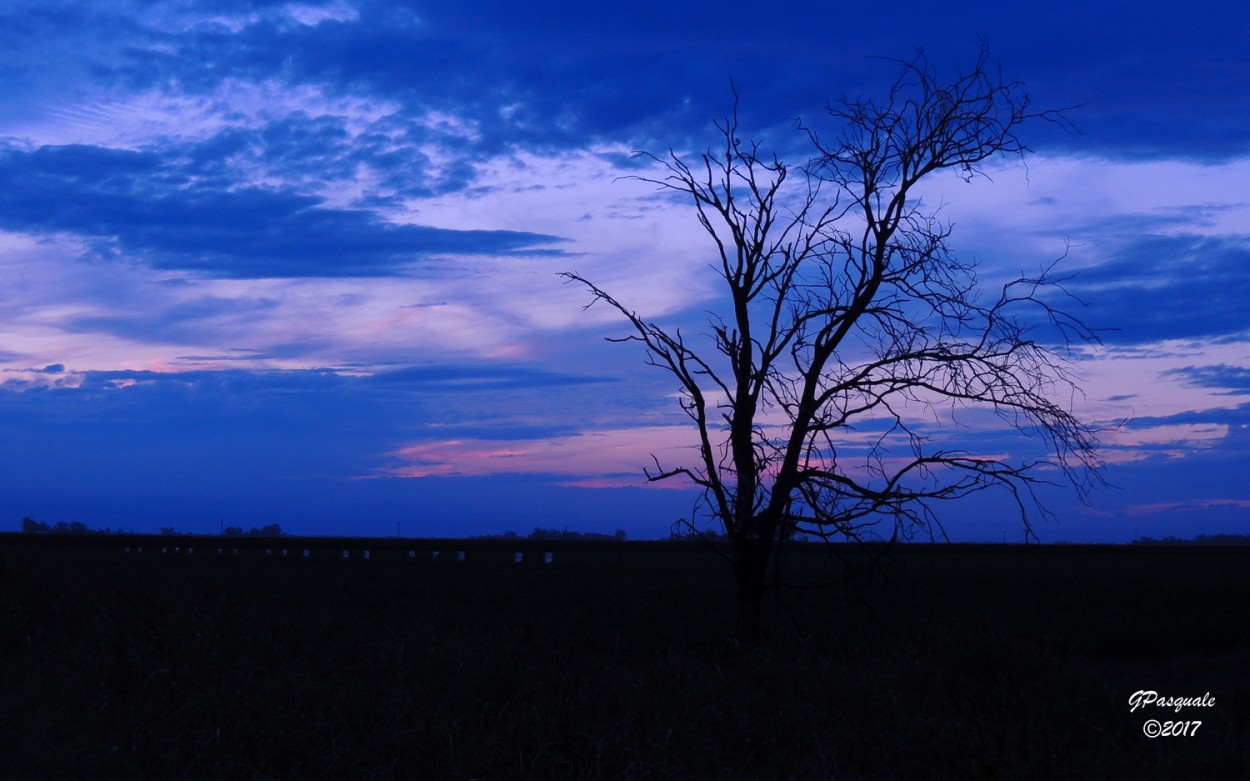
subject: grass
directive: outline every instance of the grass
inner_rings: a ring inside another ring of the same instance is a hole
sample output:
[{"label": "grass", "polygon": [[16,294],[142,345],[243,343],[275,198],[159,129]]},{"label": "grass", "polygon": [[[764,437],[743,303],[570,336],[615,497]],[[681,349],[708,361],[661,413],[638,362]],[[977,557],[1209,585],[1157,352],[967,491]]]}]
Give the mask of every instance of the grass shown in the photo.
[{"label": "grass", "polygon": [[[726,640],[731,622],[728,573],[707,556],[589,554],[559,557],[554,565],[439,561],[126,556],[116,551],[30,549],[8,553],[0,573],[0,751],[8,778],[382,779],[403,778],[776,778],[1250,778],[1250,559],[1237,555],[903,552],[872,574],[826,590],[786,592],[770,608],[766,641],[743,649]],[[1147,739],[1141,723],[1169,713],[1128,713],[1128,697],[1140,688],[1185,697],[1211,692],[1218,705],[1170,716],[1204,721],[1195,737]],[[799,575],[818,563],[797,560],[790,568]]]}]

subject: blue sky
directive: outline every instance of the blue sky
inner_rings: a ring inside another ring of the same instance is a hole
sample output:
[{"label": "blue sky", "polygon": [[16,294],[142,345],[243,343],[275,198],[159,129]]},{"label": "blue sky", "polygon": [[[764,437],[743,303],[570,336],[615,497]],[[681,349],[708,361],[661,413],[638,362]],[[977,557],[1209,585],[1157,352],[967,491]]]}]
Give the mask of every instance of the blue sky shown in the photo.
[{"label": "blue sky", "polygon": [[[1086,393],[1074,403],[1090,421],[1133,420],[1107,437],[1108,488],[1083,506],[1063,490],[1047,495],[1057,521],[1038,528],[1042,540],[1119,541],[1146,534],[1250,533],[1250,131],[1250,10],[1232,2],[1076,3],[1034,10],[991,4],[686,4],[307,2],[4,2],[0,3],[0,529],[18,527],[22,516],[144,531],[167,525],[198,532],[271,523],[302,533],[450,535],[552,526],[662,537],[694,497],[680,486],[643,487],[650,452],[677,460],[691,441],[667,379],[630,347],[603,343],[625,327],[556,275],[577,270],[651,318],[695,329],[717,294],[706,241],[688,208],[625,175],[643,172],[633,150],[696,152],[716,140],[711,121],[729,110],[734,80],[743,130],[796,161],[806,153],[794,117],[819,127],[829,100],[879,91],[895,74],[889,61],[923,48],[938,71],[952,76],[974,62],[982,38],[1007,78],[1023,80],[1037,107],[1066,107],[1078,133],[1043,123],[1023,131],[1031,156],[989,167],[990,180],[934,179],[923,196],[954,224],[953,249],[980,262],[985,279],[1035,270],[1064,253],[1084,320],[1106,330],[1103,347],[1078,356]],[[1020,539],[1020,526],[1005,498],[987,494],[943,511],[954,539]],[[973,419],[956,434],[981,447],[1028,448]]]}]

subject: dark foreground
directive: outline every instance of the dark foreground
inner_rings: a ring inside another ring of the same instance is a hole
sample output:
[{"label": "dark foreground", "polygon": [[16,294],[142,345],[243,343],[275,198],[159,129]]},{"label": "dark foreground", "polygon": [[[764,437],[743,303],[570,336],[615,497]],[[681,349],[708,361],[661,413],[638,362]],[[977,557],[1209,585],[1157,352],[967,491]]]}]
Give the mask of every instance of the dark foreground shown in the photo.
[{"label": "dark foreground", "polygon": [[[558,553],[554,564],[513,563],[511,553],[411,558],[395,550],[368,560],[331,555],[304,557],[293,542],[291,556],[180,551],[5,547],[0,564],[0,776],[10,779],[617,778],[902,779],[919,778],[1249,778],[1250,769],[1250,554],[1225,552],[907,550],[849,584],[818,591],[786,591],[770,604],[767,640],[747,650],[726,641],[732,616],[725,565],[705,553]],[[1164,697],[1214,698],[1216,704],[1130,709],[1130,696],[1149,689]],[[820,566],[863,569],[862,557],[834,565],[814,554],[786,565],[795,577]],[[1149,721],[1189,735],[1146,737]]]}]

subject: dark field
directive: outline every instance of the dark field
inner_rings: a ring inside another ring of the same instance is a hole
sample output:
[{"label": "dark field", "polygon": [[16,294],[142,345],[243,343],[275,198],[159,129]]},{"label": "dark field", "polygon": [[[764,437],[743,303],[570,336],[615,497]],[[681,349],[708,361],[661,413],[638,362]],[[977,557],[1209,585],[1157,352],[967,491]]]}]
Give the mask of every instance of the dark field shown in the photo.
[{"label": "dark field", "polygon": [[[731,643],[728,568],[708,553],[557,553],[554,564],[513,563],[511,552],[472,552],[464,563],[376,551],[368,562],[326,551],[304,560],[294,540],[288,559],[255,550],[219,557],[212,551],[124,554],[118,549],[4,547],[0,567],[0,774],[5,779],[608,778],[824,779],[829,778],[1250,778],[1250,554],[1232,552],[1010,549],[993,553],[942,547],[901,550],[871,571],[858,555],[838,564],[815,552],[790,559],[785,570],[794,578],[819,567],[860,573],[847,583],[818,591],[786,591],[769,601],[767,639],[746,650]],[[1216,705],[1129,710],[1129,697],[1140,689],[1188,699],[1209,693]],[[1190,736],[1147,738],[1146,720],[1202,722]]]}]

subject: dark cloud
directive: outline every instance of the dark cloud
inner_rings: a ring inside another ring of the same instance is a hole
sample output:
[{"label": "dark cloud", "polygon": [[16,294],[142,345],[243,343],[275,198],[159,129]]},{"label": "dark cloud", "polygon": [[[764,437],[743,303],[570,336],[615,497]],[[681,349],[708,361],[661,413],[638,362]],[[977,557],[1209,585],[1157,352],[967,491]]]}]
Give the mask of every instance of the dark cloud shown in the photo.
[{"label": "dark cloud", "polygon": [[[1086,219],[1075,218],[1064,223],[1062,232],[1055,231],[1055,235],[1070,236],[1113,236],[1128,239],[1137,239],[1148,236],[1159,236],[1164,230],[1175,235],[1218,227],[1218,220],[1227,213],[1240,211],[1246,205],[1241,203],[1224,204],[1212,203],[1203,203],[1174,207],[1159,207],[1146,212],[1132,212],[1112,215],[1092,214]],[[1054,198],[1040,198],[1037,205],[1051,205],[1056,202]]]},{"label": "dark cloud", "polygon": [[[184,147],[170,146],[161,151],[201,186],[233,187],[245,170],[260,172],[268,179],[283,182],[295,189],[320,186],[336,182],[352,182],[364,167],[377,182],[373,189],[355,203],[360,209],[380,203],[394,205],[395,195],[422,198],[463,190],[472,184],[475,174],[469,159],[463,158],[465,142],[462,132],[453,127],[435,127],[394,115],[377,118],[362,132],[351,131],[348,126],[355,118],[331,115],[312,116],[301,109],[257,128],[228,128],[203,141]],[[437,147],[446,159],[434,165],[425,150]]]},{"label": "dark cloud", "polygon": [[1174,425],[1188,425],[1219,424],[1229,426],[1229,437],[1236,437],[1241,444],[1236,449],[1221,448],[1226,454],[1231,455],[1250,449],[1250,402],[1229,407],[1184,411],[1169,415],[1135,417],[1130,422],[1130,428],[1137,429]]},{"label": "dark cloud", "polygon": [[[164,372],[129,370],[70,372],[55,364],[36,371],[59,375],[73,374],[76,383],[65,382],[50,388],[0,379],[0,427],[16,440],[65,427],[64,435],[85,442],[92,436],[127,432],[129,438],[174,438],[216,432],[243,440],[274,438],[274,446],[284,447],[288,438],[303,441],[333,429],[337,439],[350,429],[369,442],[357,455],[380,453],[406,437],[428,435],[428,406],[422,397],[438,398],[440,416],[452,408],[485,417],[507,406],[499,397],[500,391],[548,393],[565,386],[571,388],[607,381],[603,378],[564,373],[525,365],[431,365],[367,375],[328,369],[284,370],[207,370]],[[516,431],[500,425],[495,436],[516,436]],[[461,397],[455,404],[448,403],[447,393]],[[82,426],[81,435],[68,432],[73,426]]]},{"label": "dark cloud", "polygon": [[1209,366],[1190,366],[1173,369],[1163,372],[1163,376],[1174,376],[1182,378],[1187,384],[1201,387],[1222,389],[1227,395],[1250,395],[1250,368],[1239,366],[1220,365]]},{"label": "dark cloud", "polygon": [[[173,74],[184,88],[210,92],[228,78],[319,84],[334,92],[368,93],[401,101],[411,113],[436,110],[474,122],[481,129],[480,154],[511,146],[564,149],[606,139],[662,148],[706,137],[707,121],[729,109],[729,79],[739,84],[747,127],[779,126],[798,114],[817,120],[825,101],[866,91],[878,94],[894,68],[872,57],[906,57],[922,46],[946,74],[967,66],[983,36],[1001,62],[1006,76],[1024,81],[1041,107],[1079,106],[1070,116],[1083,131],[1076,136],[1043,124],[1035,128],[1037,145],[1136,157],[1224,158],[1250,150],[1250,57],[1250,8],[1238,3],[1160,4],[1136,6],[1131,14],[1114,2],[1067,4],[1040,14],[984,1],[955,6],[851,4],[832,9],[826,3],[806,0],[762,7],[737,0],[716,5],[646,1],[626,7],[564,2],[510,3],[472,1],[430,4],[375,0],[360,4],[357,18],[303,26],[276,7],[197,6],[199,25],[150,24],[113,48],[97,42],[88,51],[103,50],[93,67],[137,86],[158,85]],[[56,38],[83,35],[84,16],[70,17],[71,32],[53,31],[51,14],[39,26]],[[214,15],[252,16],[238,29],[208,22]]]},{"label": "dark cloud", "polygon": [[1235,338],[1250,332],[1250,273],[1250,240],[1241,237],[1175,236],[1146,235],[1122,240],[1112,253],[1112,259],[1094,268],[1083,270],[1066,287],[1087,304],[1077,312],[1093,327],[1118,330],[1102,332],[1102,339],[1109,344],[1134,344],[1170,339],[1206,339]]},{"label": "dark cloud", "polygon": [[[99,513],[116,513],[118,493],[162,493],[184,497],[204,496],[215,501],[227,496],[290,510],[300,504],[303,489],[341,494],[346,480],[374,476],[389,452],[414,441],[447,438],[446,422],[460,420],[453,436],[489,439],[536,439],[570,435],[581,420],[572,414],[564,425],[510,416],[500,409],[510,397],[529,391],[523,404],[533,406],[535,396],[551,400],[561,384],[577,387],[593,379],[517,365],[480,371],[467,366],[426,367],[414,375],[398,372],[372,377],[322,370],[272,371],[87,371],[51,388],[13,380],[0,384],[0,436],[6,444],[0,455],[0,498],[29,497],[54,485],[59,495],[96,494]],[[374,487],[358,498],[367,503],[389,493],[382,480],[367,480]],[[339,533],[353,528],[353,518],[330,519]],[[499,503],[505,501],[500,489],[482,488]],[[187,505],[176,518],[195,517],[194,507]]]},{"label": "dark cloud", "polygon": [[[62,499],[81,498],[80,519],[96,526],[155,529],[159,525],[185,526],[200,519],[205,508],[230,506],[229,513],[279,514],[275,520],[298,519],[298,508],[309,490],[330,493],[347,478],[368,473],[377,452],[395,446],[396,438],[419,428],[424,411],[418,400],[365,391],[357,379],[326,370],[275,372],[234,371],[165,373],[136,371],[85,372],[79,385],[23,390],[12,384],[0,385],[0,435],[8,445],[0,454],[0,493],[7,505],[27,514],[51,512]],[[147,517],[149,503],[167,512],[165,521]],[[351,517],[340,515],[340,529],[351,527]]]},{"label": "dark cloud", "polygon": [[413,264],[436,256],[473,254],[521,256],[559,252],[543,248],[561,240],[556,237],[526,232],[493,230],[454,230],[388,223],[368,211],[328,207],[316,197],[246,185],[232,188],[197,182],[189,173],[157,154],[86,146],[59,146],[29,152],[11,149],[0,155],[0,179],[9,184],[0,191],[0,228],[23,232],[76,234],[92,240],[101,255],[144,261],[155,267],[193,271],[213,276],[240,278],[289,277],[368,277],[401,274]]}]

